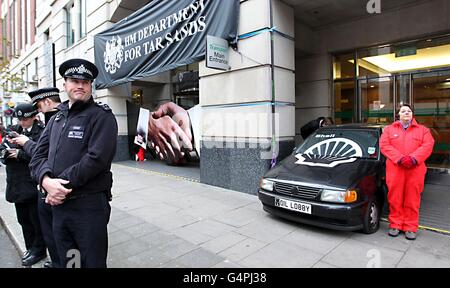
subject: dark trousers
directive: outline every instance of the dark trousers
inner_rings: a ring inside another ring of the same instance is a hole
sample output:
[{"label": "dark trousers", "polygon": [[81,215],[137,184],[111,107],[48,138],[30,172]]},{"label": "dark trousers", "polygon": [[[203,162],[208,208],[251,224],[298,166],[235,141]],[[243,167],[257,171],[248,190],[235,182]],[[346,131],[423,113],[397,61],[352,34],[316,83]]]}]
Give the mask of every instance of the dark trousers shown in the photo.
[{"label": "dark trousers", "polygon": [[41,255],[46,254],[46,248],[41,229],[39,220],[37,204],[36,202],[32,202],[28,203],[15,203],[16,212],[18,221],[22,228],[25,244],[26,249],[32,251],[30,252],[36,255]]},{"label": "dark trousers", "polygon": [[62,267],[73,268],[71,267],[94,268],[106,268],[106,263],[108,248],[108,242],[107,225],[109,220],[111,209],[105,193],[97,193],[74,199],[68,200],[60,205],[52,206],[53,216],[53,231],[56,244]]},{"label": "dark trousers", "polygon": [[51,205],[45,203],[45,199],[39,197],[38,204],[38,210],[40,223],[44,240],[49,252],[53,267],[58,268],[60,267],[59,263],[60,261],[54,238],[52,224],[53,226],[53,221],[52,210]]}]

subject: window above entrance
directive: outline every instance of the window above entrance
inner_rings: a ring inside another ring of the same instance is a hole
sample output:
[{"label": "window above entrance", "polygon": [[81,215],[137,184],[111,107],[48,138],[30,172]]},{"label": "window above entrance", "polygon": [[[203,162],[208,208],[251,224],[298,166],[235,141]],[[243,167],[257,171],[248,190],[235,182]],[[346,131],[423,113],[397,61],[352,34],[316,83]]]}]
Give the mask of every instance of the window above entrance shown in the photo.
[{"label": "window above entrance", "polygon": [[415,71],[427,71],[432,69],[445,68],[450,67],[450,36],[436,38],[382,46],[365,48],[349,53],[338,54],[334,56],[333,67],[334,79],[347,79],[355,77],[372,77],[391,76],[395,74],[407,73]]},{"label": "window above entrance", "polygon": [[356,122],[380,124],[389,124],[396,120],[396,109],[403,103],[410,103],[414,109],[414,116],[418,123],[422,124],[429,128],[435,140],[435,146],[432,154],[427,163],[428,167],[450,169],[450,36],[432,39],[356,50],[350,53],[345,53],[334,56],[333,68],[334,74],[334,109],[335,123],[352,123]]},{"label": "window above entrance", "polygon": [[450,44],[446,45],[417,49],[416,45],[394,48],[395,52],[387,54],[362,58],[358,61],[361,61],[360,65],[365,65],[366,68],[373,69],[377,72],[390,73],[395,73],[419,70],[431,69],[450,66]]}]

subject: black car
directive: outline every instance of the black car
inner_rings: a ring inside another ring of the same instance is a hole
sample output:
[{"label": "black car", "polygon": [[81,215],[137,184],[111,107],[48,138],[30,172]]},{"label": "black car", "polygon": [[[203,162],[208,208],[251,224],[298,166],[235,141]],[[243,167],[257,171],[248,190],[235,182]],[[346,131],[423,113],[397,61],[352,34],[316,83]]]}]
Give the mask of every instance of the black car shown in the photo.
[{"label": "black car", "polygon": [[258,196],[263,205],[264,210],[275,215],[295,221],[338,230],[350,231],[361,230],[365,233],[370,234],[378,230],[381,211],[384,203],[386,191],[385,176],[385,160],[380,152],[379,143],[382,127],[358,124],[323,127],[319,129],[294,150],[294,153],[267,172],[261,180]]}]

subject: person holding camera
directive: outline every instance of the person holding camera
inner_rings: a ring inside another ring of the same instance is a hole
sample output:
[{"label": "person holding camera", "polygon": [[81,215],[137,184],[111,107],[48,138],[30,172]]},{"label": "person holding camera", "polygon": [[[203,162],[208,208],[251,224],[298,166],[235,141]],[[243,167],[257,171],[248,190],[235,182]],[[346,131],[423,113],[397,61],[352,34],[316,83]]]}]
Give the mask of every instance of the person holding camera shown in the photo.
[{"label": "person holding camera", "polygon": [[[51,206],[50,204],[45,203],[45,197],[38,197],[38,208],[39,218],[44,239],[50,255],[51,261],[47,261],[43,264],[43,268],[60,268],[59,262],[60,262],[58,253],[53,235],[53,218]],[[48,87],[30,91],[28,94],[32,101],[33,106],[37,108],[38,111],[44,113],[45,123],[49,122],[50,118],[58,112],[57,107],[61,102],[59,94],[59,89],[55,87]],[[36,141],[23,134],[10,140],[14,144],[20,145],[28,156],[32,157],[35,151],[37,144],[37,139]]]},{"label": "person holding camera", "polygon": [[26,250],[22,258],[22,266],[30,266],[38,262],[47,257],[46,252],[46,246],[43,237],[39,220],[37,205],[38,197],[37,183],[31,178],[30,171],[28,166],[31,158],[21,147],[13,143],[13,139],[23,134],[34,141],[38,140],[44,128],[42,124],[35,119],[38,112],[30,103],[18,104],[14,112],[14,116],[18,118],[19,125],[12,126],[0,147],[0,153],[2,161],[6,166],[7,181],[6,192],[6,200],[11,203],[14,202],[18,221],[22,228]]}]

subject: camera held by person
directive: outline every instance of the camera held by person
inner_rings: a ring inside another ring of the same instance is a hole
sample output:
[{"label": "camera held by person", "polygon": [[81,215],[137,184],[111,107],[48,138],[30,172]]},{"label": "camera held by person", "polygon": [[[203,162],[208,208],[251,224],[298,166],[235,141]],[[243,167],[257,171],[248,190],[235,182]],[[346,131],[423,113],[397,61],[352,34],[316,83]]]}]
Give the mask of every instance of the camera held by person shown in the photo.
[{"label": "camera held by person", "polygon": [[8,137],[12,139],[18,137],[20,134],[15,131],[9,131],[7,134]]},{"label": "camera held by person", "polygon": [[17,145],[10,143],[8,140],[12,139],[20,135],[20,134],[15,131],[11,130],[11,128],[9,128],[6,132],[6,136],[3,141],[2,145],[4,149],[0,149],[0,162],[5,165],[8,158],[11,158],[11,156],[17,147]]}]

